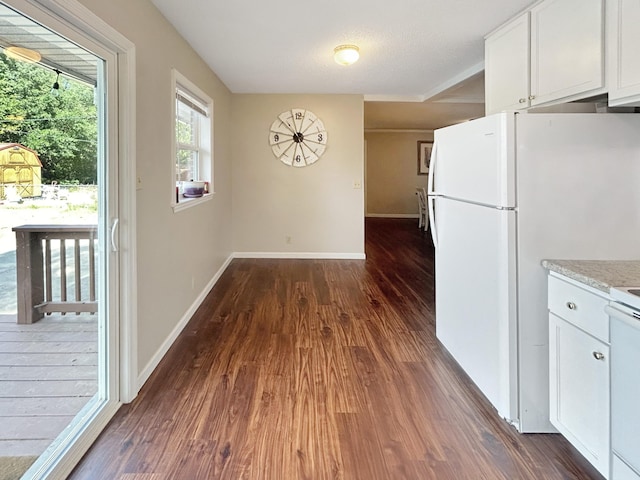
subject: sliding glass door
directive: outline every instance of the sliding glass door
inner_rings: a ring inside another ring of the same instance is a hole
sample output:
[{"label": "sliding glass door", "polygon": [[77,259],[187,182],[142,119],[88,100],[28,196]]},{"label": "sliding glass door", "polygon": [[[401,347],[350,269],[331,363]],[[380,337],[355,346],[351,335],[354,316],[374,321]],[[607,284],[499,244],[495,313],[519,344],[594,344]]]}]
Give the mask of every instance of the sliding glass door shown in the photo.
[{"label": "sliding glass door", "polygon": [[0,431],[0,471],[16,468],[16,475],[26,471],[25,478],[41,478],[68,471],[119,405],[118,345],[119,331],[119,224],[117,55],[26,0],[0,3],[0,97],[0,222],[6,246],[0,257],[0,289],[13,292],[14,302],[0,312],[0,423],[11,426]]}]

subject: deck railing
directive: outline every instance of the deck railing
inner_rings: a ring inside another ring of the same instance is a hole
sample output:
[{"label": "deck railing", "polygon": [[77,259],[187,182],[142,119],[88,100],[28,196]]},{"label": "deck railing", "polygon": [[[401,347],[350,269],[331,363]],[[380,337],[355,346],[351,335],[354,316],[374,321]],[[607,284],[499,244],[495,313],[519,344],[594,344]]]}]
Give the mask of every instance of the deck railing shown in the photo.
[{"label": "deck railing", "polygon": [[[97,312],[95,248],[97,229],[97,225],[23,225],[12,228],[16,235],[17,299],[17,322],[21,324],[35,323],[46,314],[54,312],[65,313]],[[68,284],[73,284],[73,291],[70,296],[68,290]],[[73,250],[69,256],[67,250]],[[83,284],[87,287],[83,293]]]}]

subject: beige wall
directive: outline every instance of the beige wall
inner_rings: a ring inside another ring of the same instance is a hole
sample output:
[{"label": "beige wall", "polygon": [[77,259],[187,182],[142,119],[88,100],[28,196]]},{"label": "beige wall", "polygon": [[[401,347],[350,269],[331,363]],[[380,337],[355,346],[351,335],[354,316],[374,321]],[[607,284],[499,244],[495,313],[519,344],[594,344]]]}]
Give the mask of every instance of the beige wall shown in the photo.
[{"label": "beige wall", "polygon": [[416,187],[427,187],[427,175],[417,175],[417,141],[433,141],[433,133],[395,132],[365,132],[367,148],[366,171],[366,198],[368,215],[403,216],[413,215],[418,216],[418,206],[415,191]]},{"label": "beige wall", "polygon": [[[305,253],[356,256],[364,254],[364,200],[363,189],[353,189],[354,180],[363,183],[363,97],[355,95],[234,95],[232,100],[233,142],[233,197],[234,245],[236,252],[277,253],[295,256]],[[271,124],[281,113],[292,108],[309,109],[323,121],[328,134],[327,149],[315,164],[302,168],[289,167],[274,157],[267,138]],[[291,237],[291,243],[286,243],[286,237]]]},{"label": "beige wall", "polygon": [[[151,368],[173,332],[207,285],[234,252],[283,253],[301,257],[310,254],[357,257],[364,255],[364,189],[353,189],[354,180],[363,183],[363,100],[361,96],[301,95],[233,95],[149,1],[111,0],[79,0],[89,9],[136,45],[136,152],[137,172],[143,187],[137,191],[138,367],[140,373]],[[171,138],[173,134],[171,114],[171,68],[176,69],[214,99],[214,199],[176,214],[170,206],[172,178]],[[310,109],[322,119],[328,131],[328,148],[316,165],[300,169],[285,166],[272,155],[268,142],[268,128],[282,111],[297,107]]]},{"label": "beige wall", "polygon": [[[137,191],[138,293],[138,365],[141,372],[150,362],[198,296],[232,252],[231,222],[230,93],[227,89],[149,1],[111,0],[80,0],[83,4],[136,45],[137,106],[136,112],[137,172],[142,181],[142,189]],[[171,138],[172,134],[171,104],[173,97],[170,80],[172,66],[214,99],[214,170],[215,195],[213,200],[175,214],[170,206],[172,178]]]}]

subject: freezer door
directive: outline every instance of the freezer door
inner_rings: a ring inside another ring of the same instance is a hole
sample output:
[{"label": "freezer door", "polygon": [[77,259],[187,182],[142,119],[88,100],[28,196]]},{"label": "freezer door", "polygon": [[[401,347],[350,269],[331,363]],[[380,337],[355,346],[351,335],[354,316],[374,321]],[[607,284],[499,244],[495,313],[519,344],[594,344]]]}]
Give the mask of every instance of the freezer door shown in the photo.
[{"label": "freezer door", "polygon": [[435,203],[438,246],[436,253],[436,331],[437,337],[495,407],[500,415],[511,423],[517,424],[518,418],[517,403],[517,352],[515,272],[515,230],[516,212],[501,210],[443,198],[435,198]]},{"label": "freezer door", "polygon": [[515,183],[513,130],[514,126],[514,114],[502,113],[437,130],[434,135],[435,139],[434,156],[430,166],[433,171],[433,183],[432,192],[436,194],[487,205],[509,207],[515,206]]}]

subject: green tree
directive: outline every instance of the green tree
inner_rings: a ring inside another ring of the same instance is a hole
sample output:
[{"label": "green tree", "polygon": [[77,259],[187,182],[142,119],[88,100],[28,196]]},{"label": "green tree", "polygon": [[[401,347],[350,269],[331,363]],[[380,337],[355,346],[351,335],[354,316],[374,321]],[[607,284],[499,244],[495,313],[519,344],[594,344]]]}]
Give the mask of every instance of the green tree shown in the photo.
[{"label": "green tree", "polygon": [[55,72],[37,65],[17,61],[0,54],[0,143],[19,143],[37,152],[43,166],[43,182],[76,183],[87,184],[96,183],[97,135],[97,111],[94,102],[94,87],[68,78],[62,74],[59,79],[60,89],[54,92],[52,87],[57,78]]}]

